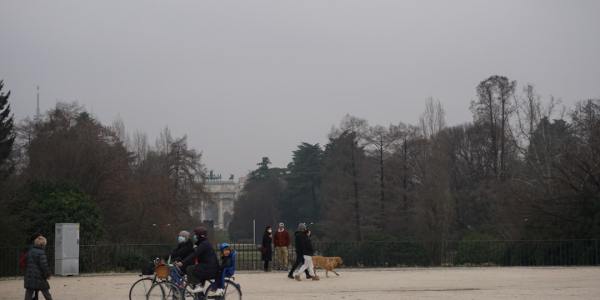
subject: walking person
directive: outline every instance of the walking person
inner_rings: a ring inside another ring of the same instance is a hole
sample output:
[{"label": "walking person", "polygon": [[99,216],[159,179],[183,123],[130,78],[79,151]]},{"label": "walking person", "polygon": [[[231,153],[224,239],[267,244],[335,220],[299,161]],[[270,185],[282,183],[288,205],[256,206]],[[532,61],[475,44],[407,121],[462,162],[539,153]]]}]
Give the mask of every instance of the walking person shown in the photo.
[{"label": "walking person", "polygon": [[[307,230],[306,223],[299,223],[297,230],[294,235],[295,235],[295,245],[296,259],[294,264],[290,270],[288,274],[288,278],[295,279],[293,275],[297,268],[304,264],[303,249],[303,244],[301,240],[301,235]],[[306,278],[311,279],[312,277],[307,270],[305,270]]]},{"label": "walking person", "polygon": [[24,286],[26,290],[25,296],[25,300],[31,300],[34,296],[40,290],[46,300],[52,300],[52,297],[49,291],[50,287],[48,281],[51,275],[46,255],[44,250],[47,244],[47,240],[44,236],[40,235],[33,241],[33,247],[28,251],[27,258],[27,263],[24,280]]},{"label": "walking person", "polygon": [[301,254],[302,254],[304,261],[302,265],[298,270],[294,271],[293,276],[297,281],[301,281],[300,274],[306,271],[312,276],[312,280],[316,281],[320,278],[315,274],[314,269],[312,258],[314,254],[312,243],[310,239],[310,229],[305,229],[303,232],[299,231],[297,237],[297,241],[300,245]]},{"label": "walking person", "polygon": [[278,267],[282,270],[287,270],[288,264],[288,248],[290,244],[290,237],[288,232],[285,228],[284,223],[279,223],[278,228],[274,236],[274,243],[277,262]]},{"label": "walking person", "polygon": [[269,224],[265,229],[263,236],[261,248],[261,258],[264,262],[264,271],[267,272],[269,271],[269,263],[272,259],[272,251],[273,253],[272,246],[273,236],[272,232],[272,228]]}]

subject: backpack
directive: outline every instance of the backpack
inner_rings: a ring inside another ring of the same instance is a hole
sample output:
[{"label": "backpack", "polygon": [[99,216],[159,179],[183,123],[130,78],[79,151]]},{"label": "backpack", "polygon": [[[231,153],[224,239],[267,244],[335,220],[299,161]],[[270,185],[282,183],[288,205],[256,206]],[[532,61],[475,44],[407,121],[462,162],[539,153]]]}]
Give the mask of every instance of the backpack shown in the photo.
[{"label": "backpack", "polygon": [[18,262],[19,270],[24,272],[27,266],[27,263],[28,251],[22,251],[19,255]]}]

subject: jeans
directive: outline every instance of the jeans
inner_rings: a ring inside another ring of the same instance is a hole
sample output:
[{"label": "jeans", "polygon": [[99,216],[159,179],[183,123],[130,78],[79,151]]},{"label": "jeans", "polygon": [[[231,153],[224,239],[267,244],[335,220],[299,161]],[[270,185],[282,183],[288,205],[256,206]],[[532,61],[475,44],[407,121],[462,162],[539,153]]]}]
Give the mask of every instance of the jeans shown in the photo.
[{"label": "jeans", "polygon": [[304,262],[302,266],[296,271],[294,272],[294,276],[297,276],[302,273],[306,271],[308,271],[309,274],[314,277],[315,276],[313,263],[312,258],[311,256],[305,255],[302,257],[304,258]]},{"label": "jeans", "polygon": [[[304,259],[302,255],[297,255],[296,258],[296,260],[294,264],[290,270],[288,274],[288,277],[292,277],[295,270],[304,263]],[[309,278],[310,278],[310,276],[308,270],[305,270],[306,277]]]}]

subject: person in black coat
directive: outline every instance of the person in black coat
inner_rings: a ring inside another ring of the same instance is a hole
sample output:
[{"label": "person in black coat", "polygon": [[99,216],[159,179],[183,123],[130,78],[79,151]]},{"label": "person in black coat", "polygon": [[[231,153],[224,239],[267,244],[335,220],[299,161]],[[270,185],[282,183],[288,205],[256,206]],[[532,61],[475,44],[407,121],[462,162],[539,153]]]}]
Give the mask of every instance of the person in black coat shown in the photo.
[{"label": "person in black coat", "polygon": [[300,274],[308,270],[312,280],[319,280],[320,278],[315,274],[314,269],[312,257],[314,255],[314,251],[310,237],[311,233],[307,228],[304,232],[300,232],[296,235],[297,249],[299,249],[304,259],[303,263],[298,270],[294,271],[293,275],[296,280],[300,281]]},{"label": "person in black coat", "polygon": [[264,271],[267,272],[269,271],[269,263],[272,259],[272,254],[273,250],[272,245],[273,237],[272,230],[271,226],[266,226],[262,241],[261,250],[261,258],[264,262]]},{"label": "person in black coat", "polygon": [[194,252],[194,245],[190,238],[190,233],[186,231],[181,231],[178,235],[177,239],[178,243],[177,247],[171,251],[169,255],[165,257],[165,260],[169,260],[173,262],[181,261]]},{"label": "person in black coat", "polygon": [[[302,236],[307,229],[306,224],[304,223],[300,223],[296,232],[295,233],[295,241],[296,259],[294,264],[290,270],[288,274],[288,278],[294,279],[293,273],[299,266],[303,265],[304,261],[303,252],[304,252],[303,247]],[[308,279],[312,278],[307,269],[305,270],[306,278]]]},{"label": "person in black coat", "polygon": [[48,281],[51,274],[48,264],[47,257],[44,250],[46,246],[47,242],[46,238],[40,235],[33,241],[33,246],[29,251],[27,255],[27,263],[24,280],[24,288],[26,289],[25,300],[31,300],[36,293],[37,295],[37,291],[41,291],[46,300],[52,300],[52,297],[49,291],[50,287]]},{"label": "person in black coat", "polygon": [[194,230],[194,234],[196,242],[196,247],[193,252],[176,265],[184,269],[190,278],[190,282],[195,284],[200,283],[190,292],[197,293],[203,290],[203,285],[206,280],[215,279],[218,273],[219,267],[218,259],[213,247],[207,239],[207,230],[203,227],[198,227]]}]

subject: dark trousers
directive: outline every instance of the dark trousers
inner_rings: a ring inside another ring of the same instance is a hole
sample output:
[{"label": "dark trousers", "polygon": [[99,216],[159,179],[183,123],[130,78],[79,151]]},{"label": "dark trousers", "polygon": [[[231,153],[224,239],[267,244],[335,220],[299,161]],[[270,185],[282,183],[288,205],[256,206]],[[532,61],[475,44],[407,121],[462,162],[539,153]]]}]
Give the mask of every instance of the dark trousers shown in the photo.
[{"label": "dark trousers", "polygon": [[[302,255],[296,255],[296,259],[291,269],[288,274],[288,277],[292,277],[293,276],[293,272],[300,266],[303,265],[304,261],[304,259]],[[306,277],[309,278],[310,276],[308,270],[305,270]]]},{"label": "dark trousers", "polygon": [[215,279],[217,276],[218,270],[207,270],[202,268],[198,265],[194,265],[192,266],[188,266],[186,269],[186,273],[188,274],[190,283],[197,284],[199,283],[203,285],[206,280]]},{"label": "dark trousers", "polygon": [[[27,288],[25,296],[25,300],[39,299],[38,298],[38,290],[32,290],[28,289]],[[39,290],[40,291],[41,291],[44,296],[45,299],[48,300],[52,300],[52,297],[48,290]]]},{"label": "dark trousers", "polygon": [[225,275],[223,270],[220,270],[215,281],[216,285],[216,288],[224,288],[224,279]]},{"label": "dark trousers", "polygon": [[264,271],[267,272],[269,271],[269,260],[264,260]]}]

